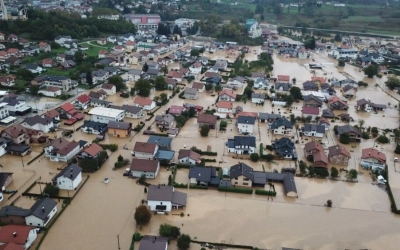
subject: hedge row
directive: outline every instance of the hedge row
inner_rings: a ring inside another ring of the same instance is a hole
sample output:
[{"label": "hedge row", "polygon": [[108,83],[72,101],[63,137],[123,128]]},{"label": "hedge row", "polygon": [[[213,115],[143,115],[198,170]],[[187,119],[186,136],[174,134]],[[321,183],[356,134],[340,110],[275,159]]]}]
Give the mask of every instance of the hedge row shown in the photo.
[{"label": "hedge row", "polygon": [[186,164],[178,164],[175,166],[179,169],[183,168],[186,169],[190,169],[190,165]]},{"label": "hedge row", "polygon": [[201,161],[204,162],[216,162],[216,159],[213,159],[201,158]]},{"label": "hedge row", "polygon": [[255,194],[261,195],[272,196],[276,196],[276,192],[274,191],[270,191],[257,189],[256,191],[255,189]]},{"label": "hedge row", "polygon": [[202,189],[206,190],[209,188],[206,186],[192,185],[190,185],[190,189]]},{"label": "hedge row", "polygon": [[251,194],[253,193],[253,189],[246,188],[230,187],[225,187],[219,186],[218,189],[218,191],[225,192],[241,193],[246,194]]},{"label": "hedge row", "polygon": [[191,240],[192,243],[203,244],[207,243],[212,245],[221,246],[229,247],[233,248],[246,249],[257,249],[252,246],[243,245],[239,245],[223,243],[217,243],[205,242],[201,241]]},{"label": "hedge row", "polygon": [[144,128],[145,124],[143,123],[144,124],[139,124],[134,127],[133,130],[133,131],[138,132],[142,130]]},{"label": "hedge row", "polygon": [[111,151],[111,152],[115,152],[118,148],[118,144],[99,144],[104,150],[108,150],[107,149]]},{"label": "hedge row", "polygon": [[216,156],[217,156],[217,152],[205,151],[203,151],[199,149],[190,149],[193,151],[201,155]]},{"label": "hedge row", "polygon": [[164,137],[168,137],[168,134],[156,133],[152,133],[151,135]]},{"label": "hedge row", "polygon": [[188,184],[179,183],[175,183],[174,182],[173,187],[180,188],[188,188]]},{"label": "hedge row", "polygon": [[29,165],[44,154],[45,153],[43,150],[42,152],[27,163],[27,165]]}]

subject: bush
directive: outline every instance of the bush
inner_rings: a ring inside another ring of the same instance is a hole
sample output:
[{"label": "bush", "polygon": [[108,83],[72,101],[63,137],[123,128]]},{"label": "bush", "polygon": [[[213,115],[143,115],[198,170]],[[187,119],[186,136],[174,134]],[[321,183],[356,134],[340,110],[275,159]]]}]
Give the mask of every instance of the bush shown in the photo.
[{"label": "bush", "polygon": [[362,132],[362,138],[365,139],[370,139],[370,134],[367,132]]},{"label": "bush", "polygon": [[225,192],[241,193],[246,194],[251,194],[253,193],[253,189],[249,188],[245,188],[231,187],[225,187],[219,186],[218,189],[218,191]]},{"label": "bush", "polygon": [[118,144],[99,144],[104,150],[108,150],[107,149],[111,151],[112,152],[114,152],[118,150]]},{"label": "bush", "polygon": [[317,176],[324,177],[328,177],[329,175],[328,169],[323,167],[317,167],[315,168],[314,169],[315,173]]},{"label": "bush", "polygon": [[134,216],[135,220],[138,225],[143,225],[148,224],[151,218],[151,213],[149,209],[145,205],[141,205],[137,207]]},{"label": "bush", "polygon": [[348,133],[344,133],[340,135],[340,140],[339,138],[340,143],[345,144],[349,144],[351,140],[351,139]]},{"label": "bush", "polygon": [[395,149],[394,152],[394,153],[399,154],[400,154],[400,144],[397,144]]},{"label": "bush", "polygon": [[55,197],[58,196],[60,189],[56,186],[53,185],[49,183],[47,185],[46,183],[45,189],[44,187],[43,193],[46,194],[51,197]]},{"label": "bush", "polygon": [[121,161],[117,161],[114,165],[114,169],[118,169],[128,165],[130,164],[130,161],[128,159],[124,159]]},{"label": "bush", "polygon": [[371,129],[371,133],[374,138],[378,135],[379,132],[378,131],[377,127],[372,127]]},{"label": "bush", "polygon": [[333,178],[337,178],[339,176],[339,172],[337,168],[333,167],[332,166],[330,176]]},{"label": "bush", "polygon": [[201,155],[216,156],[217,156],[217,152],[203,151],[199,149],[195,148],[197,147],[192,147],[191,150]]},{"label": "bush", "polygon": [[191,239],[189,235],[183,234],[178,238],[177,243],[177,245],[179,249],[184,250],[188,249],[190,246]]},{"label": "bush", "polygon": [[175,226],[170,225],[165,223],[164,223],[160,225],[159,230],[159,234],[164,237],[173,238],[177,238],[181,235],[180,228]]},{"label": "bush", "polygon": [[276,192],[275,191],[271,191],[256,189],[255,192],[255,194],[261,195],[272,196],[276,196]]},{"label": "bush", "polygon": [[275,159],[275,155],[271,154],[266,154],[268,155],[262,155],[260,158],[269,162],[273,161]]},{"label": "bush", "polygon": [[377,139],[378,142],[384,144],[389,143],[390,139],[389,141],[389,138],[383,135],[380,135]]},{"label": "bush", "polygon": [[134,127],[133,130],[133,131],[138,132],[142,130],[145,125],[144,122],[143,124],[139,124]]},{"label": "bush", "polygon": [[203,125],[200,130],[200,133],[202,137],[207,137],[209,133],[210,129],[208,125]]},{"label": "bush", "polygon": [[188,188],[188,184],[179,183],[175,183],[174,181],[173,186],[173,187],[180,188]]},{"label": "bush", "polygon": [[355,169],[351,169],[348,173],[348,177],[351,179],[356,179],[358,175],[358,173]]},{"label": "bush", "polygon": [[141,234],[137,232],[137,233],[134,234],[134,240],[136,241],[140,241],[141,239]]},{"label": "bush", "polygon": [[257,162],[260,158],[259,154],[255,153],[252,153],[250,156],[251,161],[256,162]]},{"label": "bush", "polygon": [[273,149],[272,145],[267,145],[266,148],[267,150],[272,151],[273,151]]}]

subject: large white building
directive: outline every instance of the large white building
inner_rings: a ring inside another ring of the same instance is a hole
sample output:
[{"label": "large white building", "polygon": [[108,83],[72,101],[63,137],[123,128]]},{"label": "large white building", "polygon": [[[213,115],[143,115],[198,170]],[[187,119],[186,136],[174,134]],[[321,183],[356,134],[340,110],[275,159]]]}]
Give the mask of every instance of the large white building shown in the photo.
[{"label": "large white building", "polygon": [[161,18],[160,15],[156,14],[134,14],[130,15],[125,15],[125,18],[129,20],[139,29],[156,29],[158,28],[158,24],[161,22]]},{"label": "large white building", "polygon": [[334,58],[337,59],[356,59],[358,55],[358,54],[357,50],[353,49],[347,49],[337,48],[337,49],[332,51],[330,55]]},{"label": "large white building", "polygon": [[171,212],[173,208],[181,208],[186,206],[187,195],[188,194],[173,190],[175,188],[171,186],[151,185],[148,187],[147,202],[148,206],[149,206],[151,211],[156,211],[159,213]]},{"label": "large white building", "polygon": [[59,189],[64,190],[74,190],[78,187],[82,180],[82,168],[74,164],[70,164],[62,170],[52,179],[54,185],[55,184]]},{"label": "large white building", "polygon": [[262,29],[260,28],[257,20],[253,19],[247,19],[245,24],[247,32],[248,32],[248,36],[252,38],[260,37],[262,33]]},{"label": "large white building", "polygon": [[256,145],[256,141],[254,136],[236,136],[232,139],[228,139],[226,145],[228,148],[228,153],[241,154],[250,154],[255,153]]},{"label": "large white building", "polygon": [[90,120],[102,123],[107,123],[107,125],[109,121],[122,121],[125,116],[125,111],[123,110],[109,108],[101,107],[96,107],[89,111],[89,113],[91,116]]},{"label": "large white building", "polygon": [[37,115],[30,117],[26,117],[22,123],[21,124],[23,127],[38,130],[40,130],[46,133],[50,132],[54,127],[53,119],[44,115],[40,116],[38,115]]}]

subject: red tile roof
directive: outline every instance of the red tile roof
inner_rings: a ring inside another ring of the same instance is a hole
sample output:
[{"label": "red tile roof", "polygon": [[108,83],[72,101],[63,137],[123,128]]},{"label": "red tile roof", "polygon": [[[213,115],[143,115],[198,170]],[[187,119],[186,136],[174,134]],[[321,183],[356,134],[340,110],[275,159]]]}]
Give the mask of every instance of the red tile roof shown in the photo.
[{"label": "red tile roof", "polygon": [[286,82],[290,81],[290,76],[288,75],[279,75],[277,76],[278,82],[284,81]]},{"label": "red tile roof", "polygon": [[75,109],[73,105],[69,102],[67,102],[60,106],[60,108],[67,112]]},{"label": "red tile roof", "polygon": [[169,108],[169,113],[172,114],[181,114],[183,111],[184,107],[182,106],[175,105],[171,105],[170,110]]},{"label": "red tile roof", "polygon": [[201,155],[191,150],[182,149],[179,151],[178,160],[183,158],[188,157],[193,160],[200,162],[201,160]]},{"label": "red tile roof", "polygon": [[149,98],[141,97],[136,97],[134,101],[134,103],[139,105],[142,106],[151,105],[153,101]]},{"label": "red tile roof", "polygon": [[18,245],[12,242],[5,244],[0,246],[0,250],[25,250],[25,247],[21,246],[23,245]]},{"label": "red tile roof", "polygon": [[85,103],[90,102],[91,98],[86,94],[84,94],[80,95],[77,99],[80,103],[84,104]]},{"label": "red tile roof", "polygon": [[385,163],[386,161],[386,155],[383,153],[373,148],[366,148],[362,150],[362,155],[361,159],[373,158],[377,160],[382,163]]},{"label": "red tile roof", "polygon": [[225,108],[232,109],[233,107],[233,103],[231,102],[225,101],[221,101],[217,103],[217,107],[220,108]]},{"label": "red tile roof", "polygon": [[322,77],[315,76],[311,78],[311,81],[314,82],[320,82],[320,84],[324,84],[326,82],[326,78]]},{"label": "red tile roof", "polygon": [[50,110],[45,113],[45,115],[53,119],[56,117],[60,115],[59,112],[53,109],[54,110]]},{"label": "red tile roof", "polygon": [[103,148],[97,144],[96,143],[92,143],[90,146],[86,147],[81,151],[84,152],[90,155],[91,156],[95,156],[103,150]]},{"label": "red tile roof", "polygon": [[156,143],[138,142],[136,142],[134,147],[133,151],[137,152],[146,153],[154,153],[156,149]]},{"label": "red tile roof", "polygon": [[154,160],[138,159],[132,159],[130,170],[135,171],[154,172],[154,173],[156,172],[159,165],[159,164],[158,160]]},{"label": "red tile roof", "polygon": [[[19,245],[25,245],[27,239],[30,232],[35,227],[23,225],[7,225],[0,228],[0,242],[7,243],[12,242]],[[12,235],[16,232],[16,236]]]},{"label": "red tile roof", "polygon": [[233,98],[236,98],[236,94],[232,91],[234,90],[227,89],[222,90],[219,94],[219,96],[226,94],[227,95]]},{"label": "red tile roof", "polygon": [[197,122],[202,124],[204,123],[214,125],[216,124],[218,117],[216,115],[206,114],[199,114],[197,120]]},{"label": "red tile roof", "polygon": [[319,113],[319,108],[315,107],[303,107],[302,112],[303,114],[318,115]]}]

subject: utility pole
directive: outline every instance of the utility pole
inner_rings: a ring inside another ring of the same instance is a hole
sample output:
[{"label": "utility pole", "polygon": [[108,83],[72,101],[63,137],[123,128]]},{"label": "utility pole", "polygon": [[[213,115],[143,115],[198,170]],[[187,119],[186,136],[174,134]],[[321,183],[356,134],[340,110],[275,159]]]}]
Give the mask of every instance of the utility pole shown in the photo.
[{"label": "utility pole", "polygon": [[24,164],[23,159],[21,154],[21,160],[23,168],[24,168]]},{"label": "utility pole", "polygon": [[119,237],[119,234],[117,235],[118,245],[118,249],[122,249],[120,247]]}]

